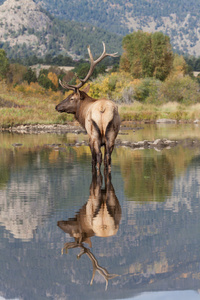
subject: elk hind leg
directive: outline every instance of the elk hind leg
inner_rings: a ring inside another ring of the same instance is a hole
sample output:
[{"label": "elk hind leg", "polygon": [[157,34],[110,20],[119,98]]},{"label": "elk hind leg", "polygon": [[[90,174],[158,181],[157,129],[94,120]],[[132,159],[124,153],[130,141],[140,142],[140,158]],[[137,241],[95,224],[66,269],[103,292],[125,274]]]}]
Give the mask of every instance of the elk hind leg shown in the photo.
[{"label": "elk hind leg", "polygon": [[111,157],[114,147],[114,146],[116,135],[114,130],[113,121],[111,121],[108,125],[106,129],[105,140],[105,149],[104,164],[106,169],[110,172],[111,172]]},{"label": "elk hind leg", "polygon": [[91,138],[90,143],[90,147],[92,154],[92,166],[93,170],[94,170],[96,166],[97,170],[100,170],[101,165],[102,161],[102,155],[100,142],[97,140],[92,140]]},{"label": "elk hind leg", "polygon": [[89,144],[92,156],[92,169],[94,172],[96,165],[97,162],[96,157],[96,152],[94,146],[94,144],[90,139]]},{"label": "elk hind leg", "polygon": [[110,145],[109,141],[108,140],[105,145],[105,152],[104,161],[104,165],[106,169],[107,170],[109,171],[107,172],[111,172],[111,155],[113,151],[114,147],[114,144]]},{"label": "elk hind leg", "polygon": [[102,154],[101,150],[102,142],[102,137],[101,132],[97,124],[93,119],[92,122],[93,127],[92,125],[91,133],[90,148],[94,150],[91,150],[94,156],[94,159],[97,170],[100,170],[101,165],[102,161]]}]

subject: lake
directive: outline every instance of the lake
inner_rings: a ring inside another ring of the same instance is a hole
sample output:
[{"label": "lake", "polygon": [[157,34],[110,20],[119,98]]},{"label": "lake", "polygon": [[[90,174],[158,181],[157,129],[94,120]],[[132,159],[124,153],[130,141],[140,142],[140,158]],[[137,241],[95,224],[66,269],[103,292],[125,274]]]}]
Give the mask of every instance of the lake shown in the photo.
[{"label": "lake", "polygon": [[[87,136],[83,134],[17,134],[0,132],[0,299],[18,299],[31,300],[54,299],[132,299],[136,300],[169,299],[200,299],[200,148],[183,143],[171,148],[159,149],[133,149],[129,147],[117,146],[112,154],[112,176],[104,175],[103,166],[101,174],[92,174],[90,148],[81,141],[87,141]],[[125,141],[155,140],[159,138],[200,140],[199,125],[179,124],[172,125],[135,125],[120,132],[118,138]]]}]

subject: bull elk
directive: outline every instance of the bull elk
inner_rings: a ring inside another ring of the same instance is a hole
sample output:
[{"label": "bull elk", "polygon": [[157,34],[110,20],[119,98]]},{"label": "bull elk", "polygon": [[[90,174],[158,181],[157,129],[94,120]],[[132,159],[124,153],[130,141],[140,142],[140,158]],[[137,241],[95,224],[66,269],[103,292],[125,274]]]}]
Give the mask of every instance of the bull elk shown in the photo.
[{"label": "bull elk", "polygon": [[114,148],[115,140],[119,131],[120,125],[120,119],[117,105],[110,100],[104,99],[97,99],[91,98],[88,94],[90,86],[86,86],[83,90],[79,90],[88,80],[91,76],[94,70],[95,66],[107,56],[116,57],[117,53],[107,54],[105,49],[105,45],[103,42],[103,52],[98,59],[94,60],[89,45],[88,47],[88,51],[90,59],[90,68],[88,73],[84,79],[79,79],[80,83],[76,85],[72,85],[59,81],[62,87],[65,89],[74,90],[69,96],[56,106],[56,110],[59,112],[64,112],[68,113],[73,114],[78,121],[87,132],[89,136],[89,143],[92,155],[92,163],[93,169],[95,166],[99,170],[101,166],[102,160],[102,156],[101,147],[105,146],[104,163],[105,168],[111,171],[111,155]]},{"label": "bull elk", "polygon": [[106,282],[106,288],[107,290],[108,280],[113,278],[119,275],[111,274],[104,268],[100,266],[97,260],[89,248],[83,245],[86,243],[92,248],[91,237],[95,235],[102,237],[107,237],[112,236],[116,234],[119,228],[119,224],[121,219],[121,207],[114,190],[109,173],[105,171],[105,188],[102,188],[102,178],[100,173],[93,172],[92,182],[90,186],[90,194],[89,198],[87,202],[80,210],[75,217],[70,219],[66,221],[58,221],[57,225],[65,232],[75,239],[71,242],[65,243],[62,252],[66,251],[73,248],[81,248],[81,253],[76,257],[80,258],[84,254],[86,254],[92,262],[93,268],[93,273],[91,283],[92,285],[96,270],[105,278]]}]

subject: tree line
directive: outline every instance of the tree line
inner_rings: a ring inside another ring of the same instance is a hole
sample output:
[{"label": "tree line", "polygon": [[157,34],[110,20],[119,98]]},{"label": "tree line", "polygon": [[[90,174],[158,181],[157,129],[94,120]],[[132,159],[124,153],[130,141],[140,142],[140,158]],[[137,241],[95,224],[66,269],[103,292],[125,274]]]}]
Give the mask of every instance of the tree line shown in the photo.
[{"label": "tree line", "polygon": [[120,59],[119,68],[120,72],[109,74],[93,82],[90,89],[93,97],[107,97],[121,103],[131,104],[136,100],[140,102],[161,104],[165,102],[177,102],[186,104],[200,102],[200,93],[199,80],[193,76],[192,68],[187,63],[183,56],[173,52],[169,37],[160,32],[153,33],[149,33],[141,31],[137,31],[125,36],[122,43],[123,47],[123,53]]},{"label": "tree line", "polygon": [[[198,65],[199,60],[191,58],[187,59],[173,52],[169,37],[160,32],[152,33],[137,31],[125,36],[122,43],[123,49],[123,54],[117,58],[108,58],[101,62],[95,69],[91,79],[91,90],[92,96],[97,97],[103,96],[108,97],[114,100],[131,103],[134,99],[143,102],[156,102],[158,98],[161,101],[171,101],[186,102],[188,101],[199,102],[199,84],[200,78],[194,78],[192,72],[192,68]],[[7,83],[14,86],[19,85],[24,81],[28,84],[37,83],[44,88],[56,91],[62,89],[58,83],[60,79],[72,84],[76,83],[77,77],[84,78],[88,71],[90,66],[89,62],[85,60],[73,61],[70,57],[66,57],[62,55],[55,56],[47,55],[43,58],[38,58],[35,56],[30,57],[29,60],[24,62],[30,66],[20,64],[20,61],[17,62],[9,61],[5,52],[2,48],[0,51],[0,77],[6,79]],[[50,69],[41,69],[38,76],[30,65],[37,63],[51,65]],[[73,70],[66,72],[57,66],[66,65],[73,66]]]},{"label": "tree line", "polygon": [[[23,61],[23,63],[21,59],[13,60],[9,60],[5,50],[0,49],[0,79],[5,79],[8,84],[14,86],[19,85],[25,80],[29,85],[32,81],[34,83],[36,82],[46,89],[51,89],[55,91],[62,89],[58,83],[60,79],[73,84],[76,82],[76,76],[83,79],[89,70],[90,66],[89,61],[82,59],[78,61],[74,61],[71,57],[67,56],[60,55],[52,57],[52,56],[48,54],[42,58],[35,55],[28,58]],[[91,78],[94,79],[100,74],[104,74],[109,66],[114,66],[115,69],[119,62],[119,58],[107,58],[98,65],[95,69]],[[41,67],[38,77],[33,66],[39,64]],[[66,72],[62,67],[69,66],[73,67],[73,71]],[[44,69],[41,65],[49,65],[49,69]]]}]

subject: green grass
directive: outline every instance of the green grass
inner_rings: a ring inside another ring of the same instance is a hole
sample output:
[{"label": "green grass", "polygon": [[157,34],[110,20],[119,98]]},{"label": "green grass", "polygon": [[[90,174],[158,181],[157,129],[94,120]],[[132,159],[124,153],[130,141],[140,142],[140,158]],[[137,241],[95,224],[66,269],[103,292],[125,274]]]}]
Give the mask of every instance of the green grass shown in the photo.
[{"label": "green grass", "polygon": [[55,111],[55,105],[63,99],[63,95],[60,93],[55,93],[51,91],[45,92],[45,94],[29,92],[24,93],[11,89],[8,90],[6,85],[1,82],[0,85],[0,97],[2,100],[0,103],[0,126],[4,128],[12,126],[32,124],[63,124],[69,121],[73,121],[73,116],[66,114],[60,114]]},{"label": "green grass", "polygon": [[[37,92],[37,86],[29,90],[28,88],[21,92],[7,87],[5,83],[0,82],[0,127],[6,128],[11,126],[37,124],[65,124],[74,120],[73,115],[61,114],[55,111],[55,107],[64,97],[60,92],[44,91],[46,90],[41,91],[41,87]],[[149,104],[143,104],[135,101],[132,105],[119,105],[119,112],[122,121],[148,121],[153,122],[157,119],[163,118],[187,121],[191,121],[196,119],[200,119],[200,104],[186,105],[181,105],[174,102],[166,103],[161,105]]]},{"label": "green grass", "polygon": [[164,105],[145,104],[137,103],[136,102],[132,105],[120,106],[119,109],[120,114],[122,122],[123,121],[154,121],[157,119],[173,119],[179,121],[192,121],[196,119],[200,119],[200,104],[186,105],[181,105],[175,102],[171,102],[163,104]]}]

